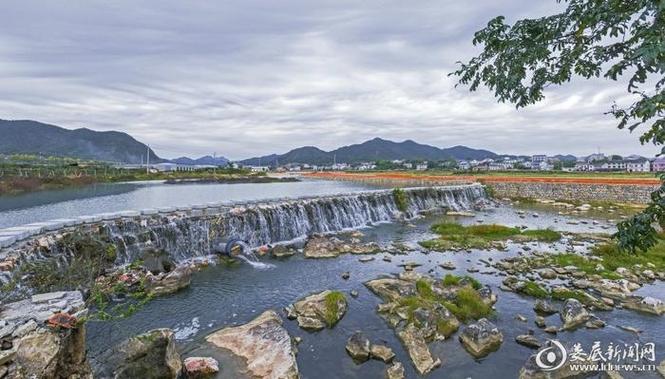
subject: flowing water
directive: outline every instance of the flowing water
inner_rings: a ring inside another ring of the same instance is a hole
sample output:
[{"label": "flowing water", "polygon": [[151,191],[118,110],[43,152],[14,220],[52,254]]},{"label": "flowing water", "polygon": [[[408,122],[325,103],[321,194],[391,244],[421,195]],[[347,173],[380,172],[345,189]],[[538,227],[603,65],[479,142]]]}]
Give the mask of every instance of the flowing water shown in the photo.
[{"label": "flowing water", "polygon": [[[394,242],[405,244],[415,249],[405,255],[392,256],[392,262],[384,262],[380,252],[372,262],[361,263],[358,256],[344,255],[334,259],[305,259],[299,254],[285,260],[262,257],[260,261],[274,265],[271,270],[258,270],[246,264],[233,267],[215,266],[196,274],[190,287],[175,294],[156,299],[128,319],[109,322],[93,322],[89,324],[88,335],[89,352],[92,357],[112,345],[130,336],[158,327],[174,328],[182,356],[212,356],[219,360],[222,368],[218,378],[244,378],[241,361],[206,344],[204,337],[215,330],[249,321],[267,309],[273,309],[283,315],[282,308],[308,294],[328,289],[359,292],[357,299],[347,295],[350,310],[334,328],[312,333],[301,330],[295,321],[284,320],[284,325],[292,337],[299,336],[304,340],[298,347],[297,359],[302,378],[383,378],[386,365],[374,359],[359,365],[354,363],[344,350],[346,340],[355,330],[362,330],[372,341],[387,344],[395,351],[397,360],[404,363],[408,379],[419,377],[394,332],[376,313],[376,307],[381,301],[364,286],[364,282],[388,274],[397,274],[403,270],[399,265],[409,261],[422,264],[415,271],[439,277],[449,272],[466,276],[468,269],[477,268],[481,271],[472,275],[484,284],[489,285],[499,298],[495,323],[504,334],[504,342],[500,349],[483,359],[475,360],[465,351],[455,335],[451,339],[430,344],[430,350],[443,361],[443,366],[425,377],[432,378],[517,378],[520,369],[533,351],[514,342],[515,337],[532,329],[541,341],[554,337],[533,326],[534,314],[532,310],[534,299],[498,290],[503,278],[495,272],[488,272],[481,260],[497,260],[518,254],[524,244],[509,244],[508,250],[473,250],[469,252],[427,253],[418,248],[417,242],[431,237],[430,224],[441,220],[441,216],[430,215],[407,222],[377,223],[362,228],[365,242],[373,241],[387,247]],[[657,346],[665,339],[665,322],[663,318],[620,309],[607,312],[597,312],[597,316],[607,322],[607,327],[600,330],[581,329],[559,333],[557,339],[570,344],[578,342],[587,348],[594,342],[621,344],[655,342]],[[607,218],[618,216],[604,214],[561,216],[555,210],[545,207],[534,209],[528,207],[526,216],[519,216],[513,207],[502,205],[479,213],[475,218],[453,217],[456,221],[466,224],[479,222],[553,229],[575,232],[613,232],[613,225]],[[532,250],[555,252],[569,248],[569,240],[556,243],[527,243]],[[659,282],[641,289],[638,293],[662,297],[665,285]],[[445,261],[453,261],[457,268],[451,272],[437,266]],[[659,377],[653,373],[623,374],[625,378]],[[623,330],[621,326],[635,327],[644,331],[639,335]],[[560,325],[558,314],[547,318],[548,325]],[[528,317],[528,323],[515,320],[518,313]],[[343,272],[350,272],[350,280],[340,279]],[[657,363],[665,357],[657,347]],[[264,237],[258,236],[256,242],[262,242]]]},{"label": "flowing water", "polygon": [[[383,275],[398,274],[406,261],[422,264],[415,271],[439,277],[449,273],[466,276],[468,268],[481,270],[472,275],[498,295],[495,323],[504,334],[504,342],[499,350],[480,360],[473,359],[462,347],[455,335],[449,340],[432,343],[429,348],[444,363],[427,378],[517,378],[519,370],[533,351],[514,342],[515,337],[532,329],[541,341],[552,337],[534,326],[533,299],[498,289],[504,277],[485,267],[481,260],[498,260],[518,254],[525,245],[509,244],[506,250],[472,250],[468,252],[426,253],[416,243],[433,237],[429,227],[443,217],[435,214],[395,223],[396,204],[389,191],[376,191],[366,186],[347,183],[306,181],[301,183],[167,186],[163,184],[115,185],[96,189],[91,193],[40,194],[0,201],[0,226],[4,227],[54,218],[70,217],[93,213],[218,201],[235,201],[243,203],[207,217],[156,216],[147,222],[124,221],[107,224],[106,231],[116,240],[122,262],[131,262],[146,245],[161,247],[178,261],[214,253],[215,247],[233,237],[247,241],[241,265],[209,267],[195,274],[189,287],[174,294],[154,299],[133,315],[123,320],[88,322],[88,354],[93,360],[103,351],[127,338],[154,328],[173,328],[182,356],[213,356],[221,362],[220,378],[244,378],[241,361],[206,344],[203,337],[217,329],[247,322],[266,310],[273,309],[283,315],[282,308],[308,294],[328,289],[359,292],[357,299],[347,295],[349,310],[334,328],[309,334],[284,317],[284,325],[291,336],[301,337],[297,359],[302,378],[383,378],[386,365],[374,359],[357,366],[344,350],[346,339],[356,330],[362,330],[372,341],[388,344],[405,367],[407,378],[419,378],[394,332],[375,312],[380,300],[362,284]],[[332,259],[305,259],[301,254],[282,260],[252,255],[251,248],[283,241],[302,241],[307,234],[362,229],[364,242],[375,242],[384,247],[399,243],[412,247],[405,255],[391,255],[391,263],[383,260],[380,252],[372,262],[360,263],[357,255],[345,255]],[[560,333],[556,338],[566,343],[579,342],[588,348],[594,341],[618,343],[656,342],[658,362],[665,357],[658,344],[665,340],[665,318],[616,309],[596,314],[609,325],[601,330],[582,329]],[[481,222],[578,232],[613,232],[613,223],[608,219],[620,214],[592,213],[564,216],[547,207],[526,206],[527,215],[518,215],[512,206],[500,205],[478,213],[475,218],[457,217],[453,219],[465,224]],[[442,205],[455,210],[467,209],[484,196],[481,189],[472,187],[452,190],[430,189],[409,190],[409,217]],[[571,247],[567,239],[557,243],[527,243],[535,251],[561,251]],[[641,288],[638,293],[662,298],[665,285],[658,283]],[[297,197],[333,194],[296,200],[264,201],[269,198]],[[453,261],[457,269],[448,272],[438,266],[445,261]],[[620,326],[631,326],[645,331],[640,335],[625,331]],[[548,325],[560,325],[558,314],[547,318]],[[626,374],[626,378],[658,377],[654,374]],[[518,312],[528,318],[528,323],[516,320]],[[341,278],[342,272],[350,272],[349,281]]]}]

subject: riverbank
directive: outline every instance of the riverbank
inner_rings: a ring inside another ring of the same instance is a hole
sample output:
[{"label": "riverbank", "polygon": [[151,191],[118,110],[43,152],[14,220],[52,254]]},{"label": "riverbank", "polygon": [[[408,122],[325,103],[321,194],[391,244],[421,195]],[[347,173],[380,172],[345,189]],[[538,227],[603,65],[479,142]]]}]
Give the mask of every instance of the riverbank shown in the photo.
[{"label": "riverbank", "polygon": [[381,172],[361,173],[339,172],[315,172],[305,174],[306,177],[332,180],[353,181],[386,185],[407,186],[443,185],[473,183],[481,183],[487,186],[495,197],[502,198],[519,198],[559,200],[578,203],[589,202],[623,203],[632,204],[645,204],[649,202],[651,193],[660,186],[660,180],[646,173],[628,174],[596,174],[592,173],[576,174],[545,174],[523,173],[472,174],[451,175],[446,173],[436,174],[403,172]]},{"label": "riverbank", "polygon": [[284,177],[262,176],[244,176],[236,177],[228,176],[230,177],[218,178],[185,179],[169,179],[164,182],[166,184],[241,184],[252,184],[275,183],[289,183],[300,182],[300,179],[293,177]]},{"label": "riverbank", "polygon": [[8,196],[40,191],[54,190],[79,187],[95,184],[107,183],[130,182],[153,181],[157,180],[170,181],[200,180],[212,183],[226,181],[240,183],[244,182],[249,183],[258,182],[265,177],[265,173],[251,173],[245,170],[233,169],[224,169],[196,171],[155,172],[147,173],[141,170],[121,170],[117,169],[99,170],[72,170],[68,173],[60,175],[54,175],[44,174],[40,171],[34,172],[26,169],[21,175],[14,175],[0,176],[0,196]]}]

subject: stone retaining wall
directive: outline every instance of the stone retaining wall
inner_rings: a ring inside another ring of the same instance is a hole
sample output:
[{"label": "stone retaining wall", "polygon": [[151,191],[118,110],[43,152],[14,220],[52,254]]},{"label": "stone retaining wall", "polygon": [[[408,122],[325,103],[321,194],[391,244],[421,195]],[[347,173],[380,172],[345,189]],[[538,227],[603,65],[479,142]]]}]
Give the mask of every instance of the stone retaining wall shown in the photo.
[{"label": "stone retaining wall", "polygon": [[631,185],[572,183],[552,183],[530,182],[487,182],[486,185],[493,190],[494,196],[500,198],[504,197],[535,198],[559,200],[572,201],[603,201],[623,203],[642,204],[647,204],[650,200],[650,194],[659,187],[656,185]]}]

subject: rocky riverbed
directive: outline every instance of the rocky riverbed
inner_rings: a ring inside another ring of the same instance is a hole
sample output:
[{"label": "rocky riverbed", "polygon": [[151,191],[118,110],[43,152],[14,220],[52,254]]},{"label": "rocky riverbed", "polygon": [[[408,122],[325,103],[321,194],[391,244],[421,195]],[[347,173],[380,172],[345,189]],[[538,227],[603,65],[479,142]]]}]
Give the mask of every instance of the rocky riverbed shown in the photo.
[{"label": "rocky riverbed", "polygon": [[[442,219],[437,215],[332,235],[317,235],[289,245],[265,246],[256,251],[275,267],[260,271],[246,264],[208,259],[172,266],[172,262],[153,259],[106,274],[97,284],[115,294],[120,282],[128,296],[139,291],[149,294],[149,299],[123,318],[107,320],[92,319],[86,323],[88,360],[95,376],[173,377],[180,372],[192,377],[277,378],[373,378],[462,377],[533,378],[544,377],[534,367],[534,353],[554,338],[571,348],[576,342],[588,349],[597,341],[601,344],[660,343],[665,337],[664,305],[657,299],[663,298],[663,271],[647,264],[619,268],[593,258],[592,247],[605,242],[607,232],[612,232],[611,215],[578,213],[562,214],[556,208],[500,205],[495,208],[446,216],[445,220],[466,225],[501,224],[522,229],[556,229],[563,235],[559,241],[505,240],[479,248],[468,248],[440,251],[426,249],[418,243],[436,237],[429,227]],[[13,324],[15,329],[33,321],[39,328],[53,332],[45,317]],[[622,377],[660,377],[656,370],[640,374],[622,373]],[[559,254],[581,257],[575,261],[551,258]],[[656,366],[665,356],[656,346]],[[2,367],[16,367],[16,355]],[[76,308],[64,312],[78,319]],[[48,316],[64,310],[47,308]],[[113,300],[125,304],[122,296]]]}]

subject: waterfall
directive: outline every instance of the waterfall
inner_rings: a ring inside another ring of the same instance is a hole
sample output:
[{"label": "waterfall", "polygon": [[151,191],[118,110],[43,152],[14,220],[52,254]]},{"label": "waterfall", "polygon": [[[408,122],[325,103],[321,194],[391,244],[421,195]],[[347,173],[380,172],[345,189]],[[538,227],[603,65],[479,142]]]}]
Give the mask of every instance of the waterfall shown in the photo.
[{"label": "waterfall", "polygon": [[[440,187],[404,188],[408,207],[404,213],[399,211],[391,190],[379,190],[319,197],[272,200],[225,205],[217,204],[168,211],[163,213],[151,209],[140,212],[124,212],[116,217],[109,217],[96,221],[54,229],[0,251],[0,255],[5,257],[12,256],[18,267],[21,262],[53,258],[60,264],[67,265],[72,256],[60,248],[59,239],[69,232],[79,231],[86,235],[99,235],[112,242],[116,248],[116,264],[120,265],[129,263],[141,258],[143,253],[149,249],[163,250],[176,262],[216,253],[216,247],[225,244],[231,237],[246,241],[251,248],[305,238],[314,233],[329,233],[366,227],[380,223],[412,218],[423,212],[442,209],[457,210],[466,210],[482,206],[487,200],[484,187],[478,184]],[[0,283],[5,284],[11,280],[14,271],[0,272]]]}]

